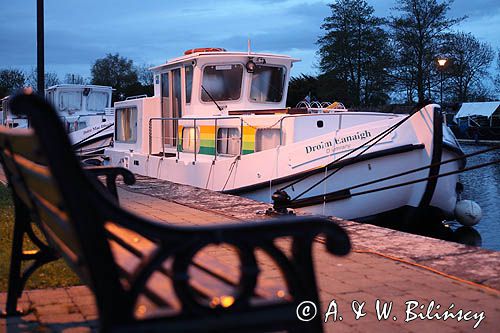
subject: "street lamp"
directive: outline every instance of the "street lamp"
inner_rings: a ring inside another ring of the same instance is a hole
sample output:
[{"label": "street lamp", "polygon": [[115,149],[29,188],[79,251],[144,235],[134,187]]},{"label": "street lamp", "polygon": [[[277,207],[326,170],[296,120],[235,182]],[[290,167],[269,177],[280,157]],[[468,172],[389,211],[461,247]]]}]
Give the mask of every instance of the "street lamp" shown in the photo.
[{"label": "street lamp", "polygon": [[437,59],[438,70],[440,73],[440,105],[443,110],[443,76],[445,67],[448,61],[448,59],[443,57],[441,57]]}]

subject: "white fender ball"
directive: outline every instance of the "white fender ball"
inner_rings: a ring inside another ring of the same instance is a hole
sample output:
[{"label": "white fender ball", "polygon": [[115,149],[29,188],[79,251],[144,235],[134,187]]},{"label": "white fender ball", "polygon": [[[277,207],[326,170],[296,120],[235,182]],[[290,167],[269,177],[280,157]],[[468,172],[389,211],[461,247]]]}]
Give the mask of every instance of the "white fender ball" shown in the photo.
[{"label": "white fender ball", "polygon": [[460,200],[456,205],[454,210],[455,216],[458,222],[465,226],[472,226],[477,224],[480,220],[482,216],[482,210],[480,206],[475,202],[471,200]]}]

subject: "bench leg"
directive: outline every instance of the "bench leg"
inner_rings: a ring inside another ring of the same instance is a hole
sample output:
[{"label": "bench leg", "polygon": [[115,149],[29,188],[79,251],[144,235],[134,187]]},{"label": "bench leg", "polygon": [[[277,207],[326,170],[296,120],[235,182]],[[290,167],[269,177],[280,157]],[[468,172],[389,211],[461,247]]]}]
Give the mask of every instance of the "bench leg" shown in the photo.
[{"label": "bench leg", "polygon": [[23,313],[17,307],[18,298],[20,297],[23,289],[22,286],[21,272],[23,240],[26,232],[26,224],[30,222],[28,210],[23,208],[18,199],[14,197],[15,207],[15,220],[13,234],[10,268],[9,273],[8,288],[7,301],[5,315],[10,316],[20,315]]},{"label": "bench leg", "polygon": [[[31,220],[28,208],[24,206],[18,198],[14,196],[15,216],[11,257],[8,286],[6,310],[2,314],[2,316],[15,316],[24,314],[17,306],[18,300],[21,296],[26,282],[36,269],[48,262],[55,260],[58,258],[51,249],[38,239],[31,227]],[[38,246],[40,250],[33,253],[23,253],[24,236],[28,235],[33,242]],[[23,261],[33,261],[22,273],[21,269]]]},{"label": "bench leg", "polygon": [[[302,274],[301,275],[302,285],[308,287],[303,290],[304,294],[305,300],[312,301],[317,307],[317,314],[315,318],[308,323],[307,332],[314,332],[319,333],[323,332],[323,325],[321,313],[321,304],[319,298],[314,265],[313,262],[312,246],[313,242],[311,239],[296,237],[293,242],[292,249],[293,256],[298,271],[300,270]],[[299,329],[291,329],[289,332],[293,333],[302,331]]]}]

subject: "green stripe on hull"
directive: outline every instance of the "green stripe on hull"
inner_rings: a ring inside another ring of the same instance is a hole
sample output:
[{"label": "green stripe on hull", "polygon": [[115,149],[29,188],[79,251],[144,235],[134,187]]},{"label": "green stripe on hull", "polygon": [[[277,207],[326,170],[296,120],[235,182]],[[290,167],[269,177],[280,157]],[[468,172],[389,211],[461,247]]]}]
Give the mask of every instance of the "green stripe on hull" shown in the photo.
[{"label": "green stripe on hull", "polygon": [[207,147],[201,146],[199,152],[200,154],[211,155],[215,155],[215,148],[213,147]]}]

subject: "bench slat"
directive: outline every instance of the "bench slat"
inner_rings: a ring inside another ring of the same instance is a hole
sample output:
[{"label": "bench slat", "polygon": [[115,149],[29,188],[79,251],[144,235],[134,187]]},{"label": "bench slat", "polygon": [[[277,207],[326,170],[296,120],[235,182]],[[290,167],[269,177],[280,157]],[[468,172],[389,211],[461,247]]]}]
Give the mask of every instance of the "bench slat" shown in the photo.
[{"label": "bench slat", "polygon": [[18,128],[14,130],[9,130],[4,127],[0,127],[0,147],[4,147],[17,153],[30,160],[40,164],[47,165],[46,160],[41,153],[40,155],[39,144],[36,138],[33,134],[33,130],[24,128]]},{"label": "bench slat", "polygon": [[59,191],[47,167],[33,162],[19,155],[12,156],[18,168],[18,171],[22,173],[23,180],[30,191],[37,193],[41,197],[52,204],[60,207],[62,204],[62,199]]},{"label": "bench slat", "polygon": [[78,236],[75,233],[75,231],[67,217],[66,213],[61,211],[37,195],[35,195],[34,198],[38,213],[41,219],[40,223],[43,231],[52,230],[53,236],[48,239],[56,237],[66,248],[70,249],[76,259],[81,252],[81,248]]}]

